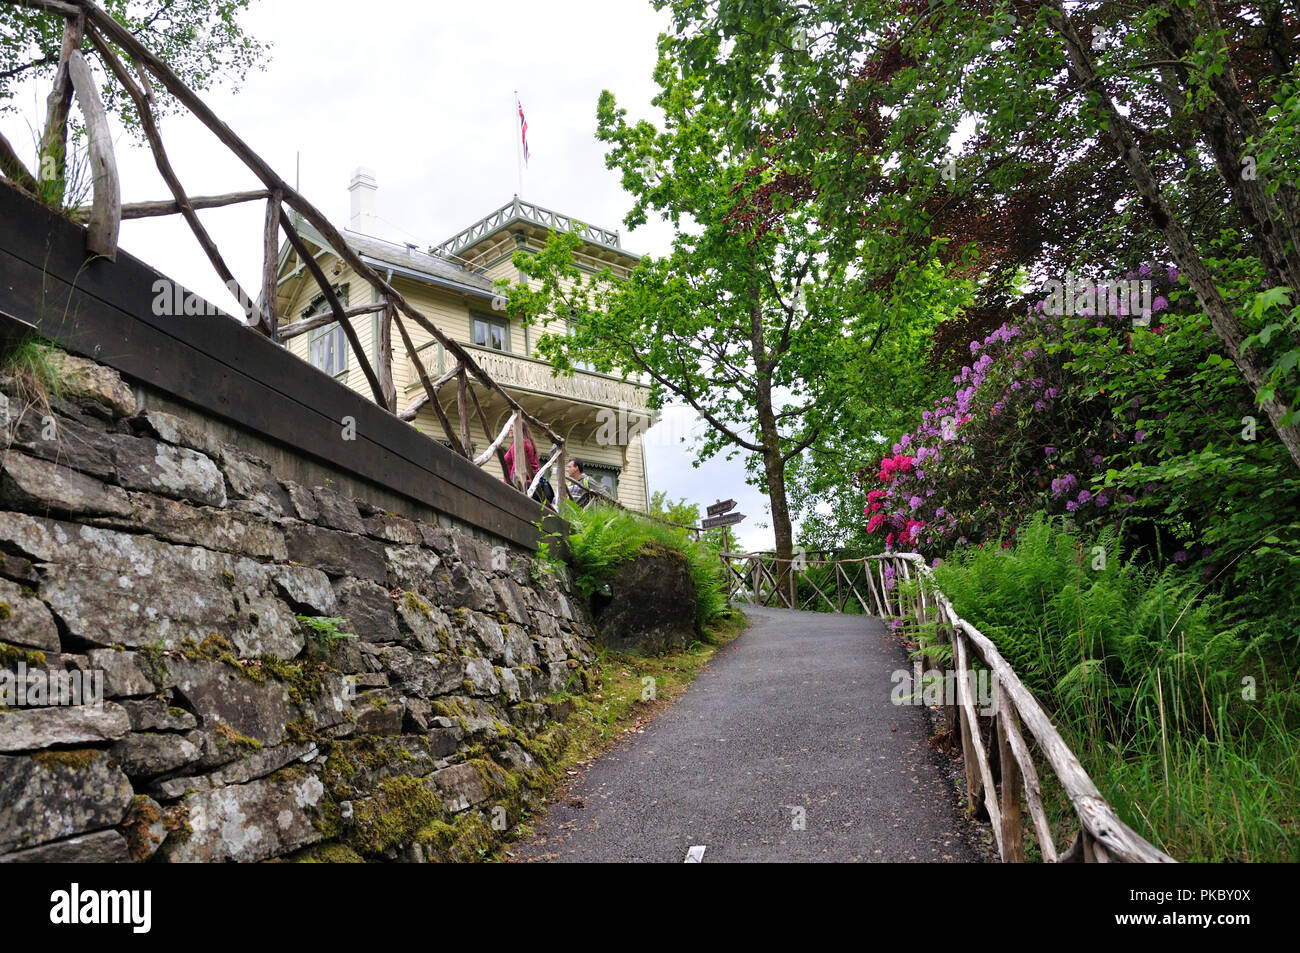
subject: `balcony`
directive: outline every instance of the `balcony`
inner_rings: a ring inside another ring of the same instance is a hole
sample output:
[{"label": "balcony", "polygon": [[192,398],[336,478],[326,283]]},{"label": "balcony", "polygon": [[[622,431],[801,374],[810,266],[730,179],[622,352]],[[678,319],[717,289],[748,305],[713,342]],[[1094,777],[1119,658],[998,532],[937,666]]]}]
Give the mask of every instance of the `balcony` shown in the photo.
[{"label": "balcony", "polygon": [[[572,376],[556,376],[548,362],[483,347],[465,344],[465,348],[479,365],[496,383],[510,391],[615,408],[622,406],[631,411],[648,413],[649,388],[631,381],[595,372],[576,370]],[[439,346],[431,343],[420,348],[420,356],[430,374],[434,376],[442,372],[444,357]],[[408,355],[408,390],[420,390],[420,385],[414,363]]]}]

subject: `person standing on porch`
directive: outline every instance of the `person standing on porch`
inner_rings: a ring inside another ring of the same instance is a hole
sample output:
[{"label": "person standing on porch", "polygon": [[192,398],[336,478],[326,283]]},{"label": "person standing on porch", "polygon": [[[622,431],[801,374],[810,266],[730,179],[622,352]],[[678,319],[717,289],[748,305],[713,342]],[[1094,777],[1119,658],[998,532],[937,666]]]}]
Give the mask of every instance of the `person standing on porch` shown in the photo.
[{"label": "person standing on porch", "polygon": [[[524,439],[523,483],[526,489],[539,469],[539,459],[528,422],[522,420],[521,427]],[[506,472],[506,482],[515,485],[516,464],[519,458],[514,440],[505,454]],[[554,492],[548,480],[543,477],[531,497],[544,505],[554,500]]]}]

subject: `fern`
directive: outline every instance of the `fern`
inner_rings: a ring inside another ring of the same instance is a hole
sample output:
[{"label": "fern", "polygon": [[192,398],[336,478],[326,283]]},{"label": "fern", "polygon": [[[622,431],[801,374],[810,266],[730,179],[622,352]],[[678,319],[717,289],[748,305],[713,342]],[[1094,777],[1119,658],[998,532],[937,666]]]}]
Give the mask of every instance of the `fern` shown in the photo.
[{"label": "fern", "polygon": [[[1086,540],[1040,516],[1022,527],[1012,548],[985,547],[967,550],[935,569],[936,580],[960,613],[992,639],[1020,677],[1050,711],[1057,726],[1120,816],[1151,842],[1182,860],[1290,860],[1300,848],[1300,752],[1297,748],[1300,697],[1285,661],[1272,654],[1280,641],[1264,622],[1240,622],[1233,603],[1208,593],[1173,567],[1160,571],[1122,551],[1114,531]],[[1071,813],[1050,775],[1044,776],[1057,818]],[[1105,550],[1105,567],[1094,569],[1095,545]],[[1257,695],[1242,690],[1258,681]]]}]

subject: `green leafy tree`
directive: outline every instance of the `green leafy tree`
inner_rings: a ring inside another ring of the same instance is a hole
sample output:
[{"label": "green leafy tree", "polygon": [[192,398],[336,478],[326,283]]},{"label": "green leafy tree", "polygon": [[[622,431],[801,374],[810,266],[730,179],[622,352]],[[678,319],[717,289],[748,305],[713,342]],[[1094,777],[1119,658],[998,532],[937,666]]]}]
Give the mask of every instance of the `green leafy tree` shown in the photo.
[{"label": "green leafy tree", "polygon": [[618,169],[634,203],[625,223],[634,228],[656,212],[678,229],[670,255],[643,259],[626,280],[584,275],[571,259],[579,240],[576,234],[554,235],[540,254],[516,253],[516,263],[529,280],[510,289],[510,310],[526,320],[564,319],[568,333],[542,335],[537,348],[563,373],[581,360],[603,371],[631,372],[649,378],[656,407],[670,394],[691,407],[711,425],[700,451],[701,461],[721,452],[744,457],[752,483],[768,495],[778,555],[788,559],[794,551],[786,472],[810,447],[834,442],[851,422],[852,394],[872,353],[881,353],[898,329],[923,318],[913,291],[932,264],[931,250],[922,246],[909,266],[878,270],[842,256],[840,236],[824,228],[800,194],[803,187],[780,171],[780,143],[737,147],[727,134],[730,111],[713,84],[664,51],[654,76],[662,91],[654,101],[666,116],[662,129],[646,121],[631,123],[607,91],[597,105],[598,138],[608,144],[607,165]]},{"label": "green leafy tree", "polygon": [[[238,21],[254,0],[103,0],[100,6],[123,25],[164,62],[190,87],[200,93],[224,82],[237,86],[252,69],[265,68],[270,46],[248,35]],[[98,57],[89,43],[82,44],[81,26],[69,18],[42,8],[39,3],[25,5],[14,0],[4,0],[0,36],[0,114],[17,109],[13,96],[22,83],[53,81],[34,174],[26,168],[12,146],[0,135],[0,170],[12,181],[29,186],[39,182],[62,182],[66,176],[68,128],[71,88],[64,75],[56,72],[65,48],[78,47],[93,65]],[[128,107],[129,97],[114,83],[100,84],[106,108],[132,132],[138,128],[138,120]],[[173,99],[160,88],[157,92],[160,113],[176,107]],[[63,197],[61,188],[52,196],[43,188],[40,193],[57,201]]]},{"label": "green leafy tree", "polygon": [[[904,256],[913,242],[946,238],[949,255],[978,242],[987,305],[1013,294],[1012,276],[1023,266],[1037,276],[1072,265],[1100,277],[1167,254],[1176,262],[1219,342],[1221,353],[1241,372],[1293,463],[1300,466],[1300,376],[1295,372],[1300,331],[1288,309],[1257,315],[1253,295],[1275,288],[1300,289],[1299,90],[1295,61],[1300,20],[1287,5],[1171,0],[1145,5],[1045,2],[910,3],[904,0],[674,0],[669,50],[726,94],[729,139],[749,145],[779,135],[785,178],[808,183],[820,220],[858,244],[864,230],[898,234]],[[1258,264],[1259,284],[1243,292],[1234,282],[1243,260],[1225,260],[1217,246],[1225,232],[1239,237],[1245,260]]]}]

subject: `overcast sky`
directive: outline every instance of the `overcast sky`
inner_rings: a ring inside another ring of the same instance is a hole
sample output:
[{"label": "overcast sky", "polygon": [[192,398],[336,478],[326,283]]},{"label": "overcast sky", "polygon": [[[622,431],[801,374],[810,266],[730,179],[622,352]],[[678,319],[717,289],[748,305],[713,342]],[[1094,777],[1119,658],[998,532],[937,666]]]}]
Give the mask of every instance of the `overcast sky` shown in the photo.
[{"label": "overcast sky", "polygon": [[[671,229],[656,221],[629,233],[621,223],[631,204],[616,172],[605,169],[603,146],[594,138],[596,102],[602,89],[610,89],[632,118],[658,118],[652,105],[656,36],[668,22],[647,0],[560,0],[466,4],[339,0],[259,0],[243,19],[248,32],[273,46],[266,71],[252,73],[236,94],[225,86],[204,96],[217,115],[290,182],[298,175],[302,192],[338,226],[347,226],[348,184],[353,168],[366,166],[378,181],[377,211],[389,240],[435,245],[507,201],[519,190],[515,89],[526,113],[531,159],[523,174],[522,197],[592,224],[621,229],[624,247],[636,253],[662,254],[669,249]],[[731,496],[749,518],[738,528],[743,546],[753,549],[772,547],[766,496],[744,485],[743,466],[717,459],[695,470],[689,437],[705,426],[691,411],[671,410],[647,436],[650,488],[703,504]],[[216,303],[234,306],[180,217],[124,222],[122,247]],[[256,188],[260,185],[193,117],[177,114],[160,124],[168,154],[188,194],[200,195]],[[263,207],[260,203],[199,213],[244,288],[258,287]],[[124,202],[169,197],[147,151],[122,135],[117,143]],[[30,83],[19,100],[22,115],[0,117],[0,128],[30,161],[48,87]]]}]

